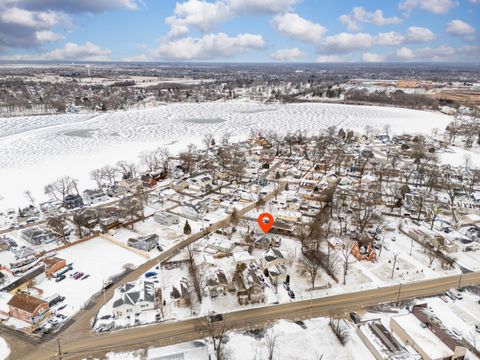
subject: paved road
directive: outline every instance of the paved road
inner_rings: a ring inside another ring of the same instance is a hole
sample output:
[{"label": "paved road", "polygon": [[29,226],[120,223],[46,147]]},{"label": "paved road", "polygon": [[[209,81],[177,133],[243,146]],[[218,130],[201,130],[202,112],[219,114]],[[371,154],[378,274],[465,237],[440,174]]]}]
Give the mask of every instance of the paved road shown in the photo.
[{"label": "paved road", "polygon": [[[240,329],[261,326],[278,319],[303,319],[341,313],[346,313],[353,310],[374,305],[440,294],[451,288],[471,286],[480,284],[480,272],[471,273],[384,287],[308,300],[235,311],[224,315],[226,327]],[[204,317],[189,320],[165,323],[102,334],[89,333],[76,336],[73,335],[61,338],[62,359],[76,359],[87,355],[98,354],[111,350],[122,351],[145,347],[151,345],[164,345],[193,340],[207,336]],[[25,358],[38,360],[55,359],[57,348],[52,345],[39,349]]]}]

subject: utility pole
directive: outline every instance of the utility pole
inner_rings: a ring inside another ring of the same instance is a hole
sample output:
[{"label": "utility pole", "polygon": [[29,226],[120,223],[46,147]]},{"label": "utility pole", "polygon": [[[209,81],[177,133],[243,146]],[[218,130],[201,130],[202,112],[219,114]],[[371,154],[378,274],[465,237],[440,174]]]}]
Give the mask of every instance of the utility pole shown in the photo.
[{"label": "utility pole", "polygon": [[60,342],[60,338],[57,338],[58,355],[58,359],[62,360],[60,359],[62,359],[62,357]]}]

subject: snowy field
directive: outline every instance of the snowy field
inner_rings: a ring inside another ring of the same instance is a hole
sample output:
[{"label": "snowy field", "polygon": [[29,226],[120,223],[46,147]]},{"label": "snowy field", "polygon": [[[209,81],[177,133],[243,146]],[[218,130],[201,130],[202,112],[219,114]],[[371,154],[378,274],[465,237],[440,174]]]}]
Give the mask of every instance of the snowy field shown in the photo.
[{"label": "snowy field", "polygon": [[[36,286],[44,292],[42,296],[46,298],[57,293],[67,298],[63,304],[68,304],[67,308],[61,312],[66,315],[72,315],[80,310],[93,294],[101,290],[104,283],[108,281],[110,277],[120,273],[124,270],[125,265],[137,267],[147,260],[137,254],[111,242],[100,238],[93,239],[57,252],[56,256],[65,259],[67,263],[73,263],[73,270],[68,272],[65,280],[58,282],[53,279],[46,279]],[[87,279],[81,280],[76,280],[67,276],[78,271],[91,275]],[[108,266],[105,266],[105,254],[108,254]]]},{"label": "snowy field", "polygon": [[2,360],[7,359],[10,353],[10,349],[8,345],[4,339],[0,337],[0,360]]},{"label": "snowy field", "polygon": [[386,124],[390,125],[390,133],[417,132],[430,133],[432,128],[444,129],[451,117],[438,113],[417,111],[407,109],[331,104],[275,104],[269,105],[245,101],[191,104],[173,104],[147,109],[96,115],[88,114],[21,117],[0,119],[0,176],[2,183],[0,190],[0,208],[16,207],[27,202],[23,193],[27,189],[32,191],[37,200],[44,200],[43,187],[49,182],[66,175],[79,179],[82,189],[93,185],[88,174],[90,170],[122,160],[138,160],[139,152],[166,145],[172,153],[186,147],[190,142],[200,145],[203,134],[212,133],[217,137],[226,132],[233,134],[235,139],[245,137],[252,129],[262,131],[273,130],[286,133],[301,130],[312,134],[330,126],[334,126],[364,130],[367,125],[380,129]]}]

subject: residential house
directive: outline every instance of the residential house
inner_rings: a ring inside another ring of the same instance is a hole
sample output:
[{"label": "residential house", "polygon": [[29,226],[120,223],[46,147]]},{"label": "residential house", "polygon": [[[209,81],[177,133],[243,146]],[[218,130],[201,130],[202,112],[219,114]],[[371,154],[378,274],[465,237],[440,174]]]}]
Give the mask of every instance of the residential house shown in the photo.
[{"label": "residential house", "polygon": [[176,215],[168,213],[164,211],[156,211],[154,215],[154,220],[158,223],[162,225],[169,226],[180,223],[179,222],[179,217]]},{"label": "residential house", "polygon": [[121,180],[118,184],[118,191],[121,193],[136,193],[138,188],[143,186],[143,182],[141,180],[133,178],[128,178],[130,179],[125,179]]},{"label": "residential house", "polygon": [[298,223],[301,221],[302,213],[298,211],[286,210],[279,210],[276,215],[276,219],[283,221],[287,223]]},{"label": "residential house", "polygon": [[286,260],[284,256],[280,250],[272,248],[269,248],[264,254],[261,261],[262,268],[264,272],[272,281],[277,283],[284,282],[288,280],[288,273],[286,265]]},{"label": "residential house", "polygon": [[178,286],[172,286],[172,291],[170,295],[174,302],[175,306],[180,307],[186,307],[190,306],[191,303],[188,283],[186,278],[182,278],[180,281]]},{"label": "residential house", "polygon": [[232,253],[232,251],[235,247],[235,242],[231,241],[227,239],[216,235],[212,235],[209,240],[207,246],[208,248],[228,254]]},{"label": "residential house", "polygon": [[23,230],[20,233],[21,238],[33,245],[39,245],[45,243],[49,243],[55,241],[56,238],[52,232],[39,227],[31,227]]},{"label": "residential house", "polygon": [[145,251],[149,252],[150,251],[158,245],[158,241],[159,237],[157,234],[149,234],[151,235],[146,235],[141,237],[128,239],[127,244],[128,245],[134,248]]},{"label": "residential house", "polygon": [[35,251],[32,249],[28,247],[21,247],[23,248],[15,249],[13,250],[16,259],[19,260],[33,256],[35,256]]},{"label": "residential house", "polygon": [[102,191],[104,190],[96,189],[86,189],[82,194],[83,199],[85,204],[94,204],[105,201],[108,199],[107,195]]},{"label": "residential house", "polygon": [[143,184],[143,186],[148,188],[152,188],[156,186],[158,182],[156,178],[153,175],[149,174],[145,174],[141,176],[141,180]]},{"label": "residential house", "polygon": [[260,303],[265,301],[265,296],[263,291],[264,285],[262,281],[262,275],[258,273],[259,268],[254,265],[249,265],[241,272],[236,271],[233,277],[232,281],[235,288],[237,292],[237,299],[240,305],[252,304],[256,303]]},{"label": "residential house", "polygon": [[189,185],[189,189],[196,191],[206,191],[212,188],[212,178],[208,175],[198,175],[198,176],[190,178],[187,181]]},{"label": "residential house", "polygon": [[151,310],[155,308],[155,290],[153,282],[143,281],[145,282],[137,284],[134,282],[130,282],[115,290],[114,299],[112,307],[114,317],[121,319],[125,319],[130,317],[139,312]]},{"label": "residential house", "polygon": [[29,323],[34,326],[49,318],[50,316],[50,311],[49,307],[48,302],[45,301],[27,294],[14,294],[7,304],[9,308],[9,316]]},{"label": "residential house", "polygon": [[206,282],[209,294],[211,298],[215,298],[219,295],[224,295],[228,292],[233,288],[229,283],[227,278],[224,272],[219,269],[214,270],[208,277]]},{"label": "residential house", "polygon": [[233,257],[235,264],[243,264],[247,265],[254,264],[256,263],[256,259],[247,251],[239,251],[241,252],[237,252],[233,253]]},{"label": "residential house", "polygon": [[71,209],[83,206],[84,205],[83,200],[81,196],[77,194],[70,194],[65,197],[62,204],[64,208]]}]

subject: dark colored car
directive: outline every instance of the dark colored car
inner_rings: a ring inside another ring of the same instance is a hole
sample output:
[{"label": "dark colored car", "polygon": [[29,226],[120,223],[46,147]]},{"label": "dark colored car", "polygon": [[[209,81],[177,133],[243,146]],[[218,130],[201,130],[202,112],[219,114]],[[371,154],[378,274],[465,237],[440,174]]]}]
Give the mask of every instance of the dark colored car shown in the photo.
[{"label": "dark colored car", "polygon": [[85,275],[80,279],[83,280],[84,280],[90,277],[90,276],[91,275],[87,274]]},{"label": "dark colored car", "polygon": [[352,321],[356,324],[358,324],[361,320],[359,316],[359,315],[354,312],[352,312],[349,314]]},{"label": "dark colored car", "polygon": [[57,277],[55,281],[58,282],[62,281],[63,280],[67,277],[63,274],[64,275],[62,275],[58,277]]},{"label": "dark colored car", "polygon": [[149,278],[157,275],[157,273],[152,271],[148,272],[146,272],[145,275],[146,278]]}]

